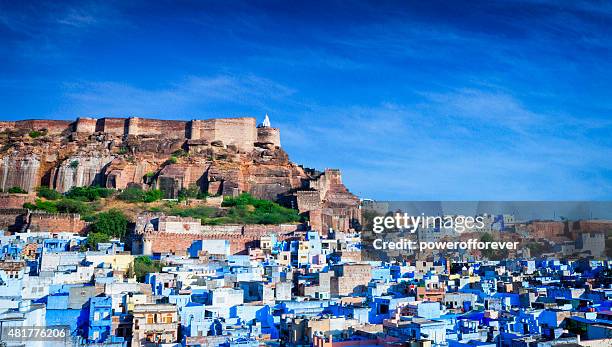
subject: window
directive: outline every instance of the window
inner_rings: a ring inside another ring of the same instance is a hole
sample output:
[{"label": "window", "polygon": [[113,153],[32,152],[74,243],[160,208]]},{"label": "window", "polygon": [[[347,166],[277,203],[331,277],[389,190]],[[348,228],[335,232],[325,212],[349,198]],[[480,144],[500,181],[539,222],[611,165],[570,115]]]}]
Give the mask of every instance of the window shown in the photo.
[{"label": "window", "polygon": [[152,314],[148,314],[146,320],[147,320],[147,324],[153,324],[154,322],[154,315]]},{"label": "window", "polygon": [[380,305],[379,310],[379,314],[387,314],[389,311],[389,306],[385,304],[386,305]]}]

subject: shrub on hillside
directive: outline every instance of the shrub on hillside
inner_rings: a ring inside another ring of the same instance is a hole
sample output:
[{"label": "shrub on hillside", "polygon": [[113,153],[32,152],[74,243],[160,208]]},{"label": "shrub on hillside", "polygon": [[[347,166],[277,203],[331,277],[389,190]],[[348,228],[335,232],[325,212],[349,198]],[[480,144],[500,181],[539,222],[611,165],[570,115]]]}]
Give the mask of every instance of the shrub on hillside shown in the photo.
[{"label": "shrub on hillside", "polygon": [[73,187],[66,193],[66,197],[72,199],[84,201],[93,201],[97,200],[101,198],[105,198],[109,197],[114,193],[113,189],[104,188],[96,186],[88,186],[86,187]]},{"label": "shrub on hillside", "polygon": [[58,213],[58,208],[57,210],[56,202],[52,201],[43,201],[40,199],[36,199],[35,203],[26,203],[22,206],[25,208],[31,210],[39,211],[43,211],[49,213]]},{"label": "shrub on hillside", "polygon": [[129,187],[124,190],[119,194],[118,198],[124,201],[135,203],[138,202],[146,202],[148,203],[163,199],[163,193],[159,190],[154,189],[152,190],[145,191],[138,187]]},{"label": "shrub on hillside", "polygon": [[222,206],[228,207],[232,207],[228,212],[226,217],[235,222],[241,222],[249,224],[277,224],[300,221],[300,217],[297,210],[284,207],[272,201],[255,198],[247,193],[243,193],[237,197],[229,197],[224,199]]},{"label": "shrub on hillside", "polygon": [[45,186],[41,186],[37,188],[37,193],[38,197],[40,197],[44,198],[48,200],[57,200],[62,198],[62,194],[55,190],[51,188]]},{"label": "shrub on hillside", "polygon": [[27,192],[27,191],[20,187],[17,186],[9,188],[8,193],[17,194],[26,194]]},{"label": "shrub on hillside", "polygon": [[155,189],[151,190],[149,190],[145,192],[143,199],[143,201],[148,203],[160,200],[163,198],[163,194],[162,191]]},{"label": "shrub on hillside", "polygon": [[45,135],[46,132],[44,131],[40,131],[34,130],[29,132],[29,136],[32,138],[37,138]]},{"label": "shrub on hillside", "polygon": [[83,201],[65,198],[60,200],[55,203],[58,212],[65,213],[76,213],[82,215],[86,215],[92,212],[92,207]]}]

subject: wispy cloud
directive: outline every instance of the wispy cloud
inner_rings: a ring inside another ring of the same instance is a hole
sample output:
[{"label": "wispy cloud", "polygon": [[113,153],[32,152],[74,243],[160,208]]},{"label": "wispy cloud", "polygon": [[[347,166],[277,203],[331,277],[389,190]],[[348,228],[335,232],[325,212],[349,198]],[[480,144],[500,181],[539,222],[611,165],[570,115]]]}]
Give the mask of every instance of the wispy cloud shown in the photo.
[{"label": "wispy cloud", "polygon": [[[323,107],[314,109],[321,116],[315,124],[309,123],[285,124],[283,128],[283,140],[291,152],[299,152],[298,159],[314,166],[337,165],[346,170],[345,179],[353,190],[367,196],[378,198],[417,199],[603,199],[612,194],[612,185],[605,176],[606,169],[612,166],[612,145],[594,143],[580,126],[567,128],[574,118],[566,115],[563,122],[554,122],[555,116],[532,111],[511,95],[485,90],[461,90],[445,94],[427,95],[422,105],[405,105],[383,104],[376,107],[354,107],[342,110]],[[309,146],[307,152],[296,149],[303,146]]]},{"label": "wispy cloud", "polygon": [[59,114],[81,114],[115,116],[133,115],[155,117],[163,116],[168,117],[196,117],[211,112],[211,106],[218,107],[222,104],[228,107],[234,106],[238,109],[250,108],[254,110],[265,110],[267,103],[293,95],[294,90],[271,80],[252,75],[238,76],[221,75],[211,77],[191,76],[162,88],[154,89],[136,87],[125,83],[113,82],[93,82],[75,83],[66,85],[66,103],[60,107]]}]

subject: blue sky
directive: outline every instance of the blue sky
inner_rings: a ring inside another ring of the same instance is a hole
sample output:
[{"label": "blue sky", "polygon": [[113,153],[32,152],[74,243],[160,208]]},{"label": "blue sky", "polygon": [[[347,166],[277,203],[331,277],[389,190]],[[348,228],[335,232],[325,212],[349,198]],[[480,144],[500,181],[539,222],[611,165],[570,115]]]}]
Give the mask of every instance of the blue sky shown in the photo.
[{"label": "blue sky", "polygon": [[310,167],[342,169],[347,187],[362,197],[403,200],[592,200],[612,199],[612,7],[608,2],[509,1],[319,2],[177,2],[117,1],[33,2],[0,0],[0,120],[33,118],[72,119],[78,116],[133,116],[186,119],[228,116],[255,116],[261,119],[267,111],[274,126],[280,126],[283,145],[294,161]]}]

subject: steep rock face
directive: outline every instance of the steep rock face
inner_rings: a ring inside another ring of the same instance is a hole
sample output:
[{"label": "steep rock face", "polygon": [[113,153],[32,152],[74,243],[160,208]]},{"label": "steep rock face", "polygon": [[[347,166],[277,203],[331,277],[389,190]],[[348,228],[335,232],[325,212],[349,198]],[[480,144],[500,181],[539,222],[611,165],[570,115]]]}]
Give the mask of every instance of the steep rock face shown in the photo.
[{"label": "steep rock face", "polygon": [[39,171],[41,164],[40,158],[36,155],[32,154],[28,154],[21,156],[18,152],[15,155],[3,157],[0,161],[0,190],[5,192],[14,187],[20,187],[27,191],[32,191],[38,186],[39,176],[40,178]]},{"label": "steep rock face", "polygon": [[132,183],[140,183],[147,184],[151,182],[156,171],[160,164],[159,162],[144,159],[137,161],[131,160],[129,161],[121,157],[117,157],[107,165],[104,171],[105,182],[104,186],[108,188],[121,189],[125,189]]},{"label": "steep rock face", "polygon": [[92,153],[88,155],[82,154],[76,156],[72,156],[63,161],[54,171],[52,175],[55,189],[63,193],[68,191],[73,187],[77,187],[95,185],[102,185],[105,181],[103,175],[103,168],[109,164],[115,158],[109,155],[99,157],[100,153]]},{"label": "steep rock face", "polygon": [[267,149],[257,150],[252,153],[249,158],[252,162],[247,165],[245,169],[245,190],[256,196],[267,199],[278,200],[281,196],[298,189],[304,188],[310,177],[307,174],[304,169],[296,165],[290,161],[285,151],[280,148]]},{"label": "steep rock face", "polygon": [[201,159],[197,160],[190,160],[182,162],[183,163],[165,165],[160,171],[156,180],[158,188],[163,191],[166,198],[173,198],[177,197],[181,189],[197,187],[200,191],[204,191],[207,183],[206,181],[205,174],[210,166],[210,162],[206,160]]},{"label": "steep rock face", "polygon": [[80,119],[73,123],[50,121],[0,122],[0,189],[5,190],[17,186],[31,192],[38,186],[48,186],[64,193],[74,187],[98,184],[109,188],[124,189],[134,184],[147,189],[161,189],[166,198],[176,198],[182,189],[195,188],[210,195],[234,196],[247,191],[258,198],[275,200],[292,207],[309,216],[312,227],[324,231],[328,229],[348,230],[359,224],[359,199],[346,189],[337,170],[316,171],[299,166],[290,161],[288,155],[280,146],[280,131],[267,123],[256,128],[254,118],[224,119],[186,122],[129,118],[104,118],[100,119]]}]

